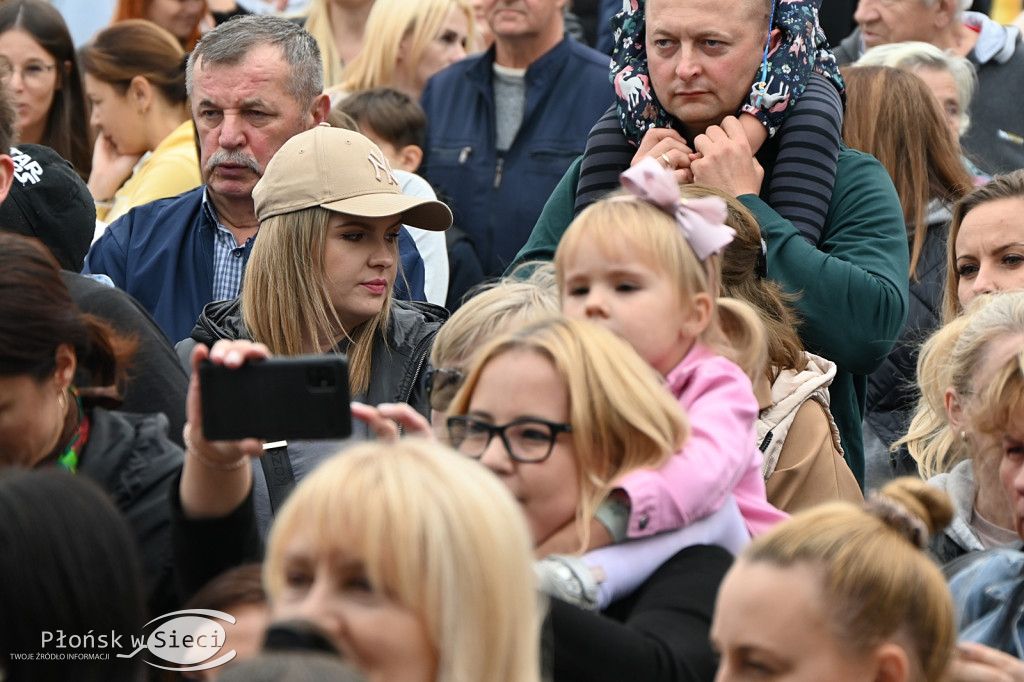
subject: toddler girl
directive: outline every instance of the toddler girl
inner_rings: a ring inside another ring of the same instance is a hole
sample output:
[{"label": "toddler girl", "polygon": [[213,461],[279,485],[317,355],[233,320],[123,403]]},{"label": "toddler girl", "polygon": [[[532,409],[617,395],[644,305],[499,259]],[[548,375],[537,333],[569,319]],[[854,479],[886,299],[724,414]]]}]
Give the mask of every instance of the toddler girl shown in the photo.
[{"label": "toddler girl", "polygon": [[692,432],[683,449],[658,470],[639,470],[624,477],[598,517],[615,541],[645,537],[686,526],[712,514],[734,497],[751,536],[762,533],[787,516],[767,502],[755,429],[759,409],[748,378],[763,372],[766,346],[759,319],[750,307],[734,299],[716,300],[718,284],[717,253],[733,239],[734,231],[725,225],[726,205],[717,197],[681,201],[674,175],[652,159],[645,159],[622,175],[622,183],[630,193],[604,199],[582,212],[566,232],[555,255],[556,274],[564,311],[569,317],[584,318],[608,328],[627,341],[660,373],[689,416]]}]

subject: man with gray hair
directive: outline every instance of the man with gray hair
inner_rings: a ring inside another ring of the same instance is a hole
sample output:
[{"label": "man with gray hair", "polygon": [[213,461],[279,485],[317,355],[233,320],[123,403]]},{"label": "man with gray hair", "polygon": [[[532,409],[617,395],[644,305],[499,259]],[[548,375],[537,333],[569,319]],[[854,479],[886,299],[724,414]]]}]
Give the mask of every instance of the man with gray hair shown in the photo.
[{"label": "man with gray hair", "polygon": [[323,91],[323,75],[319,48],[311,35],[291,21],[266,15],[251,15],[228,21],[205,35],[190,56],[185,73],[199,145],[203,185],[181,195],[140,206],[111,224],[90,250],[84,272],[107,274],[118,287],[133,295],[153,316],[173,343],[188,336],[206,303],[236,297],[258,225],[251,192],[272,157],[287,139],[326,120],[330,103]]},{"label": "man with gray hair", "polygon": [[857,60],[869,49],[879,45],[913,40],[927,42],[956,55],[967,58],[977,66],[978,86],[970,105],[973,114],[970,128],[961,140],[967,155],[986,173],[1008,172],[1024,166],[1024,118],[1020,114],[1023,103],[1020,93],[1024,90],[1024,46],[1019,28],[1002,25],[981,13],[966,11],[972,0],[859,0],[855,16],[859,27],[834,51],[840,65]]}]

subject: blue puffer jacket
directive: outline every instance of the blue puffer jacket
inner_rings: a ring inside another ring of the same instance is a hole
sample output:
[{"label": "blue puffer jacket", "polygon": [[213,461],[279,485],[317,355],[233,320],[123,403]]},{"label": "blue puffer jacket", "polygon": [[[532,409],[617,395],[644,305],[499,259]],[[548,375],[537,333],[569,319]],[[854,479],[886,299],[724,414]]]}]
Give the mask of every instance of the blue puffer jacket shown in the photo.
[{"label": "blue puffer jacket", "polygon": [[451,206],[457,224],[466,232],[488,276],[499,275],[527,240],[548,196],[576,157],[583,153],[589,130],[613,100],[613,90],[608,78],[609,63],[607,56],[567,38],[531,65],[526,72],[526,102],[522,124],[509,150],[500,159],[496,146],[495,102],[492,82],[494,58],[494,47],[479,56],[465,59],[436,74],[427,84],[422,99],[428,122],[424,147],[425,154],[421,173]]},{"label": "blue puffer jacket", "polygon": [[[188,336],[206,304],[212,300],[215,223],[203,206],[204,185],[175,197],[158,200],[138,207],[113,222],[90,250],[86,260],[84,272],[107,274],[117,287],[132,295],[153,317],[173,343]],[[247,261],[253,243],[250,239],[242,257]]]}]

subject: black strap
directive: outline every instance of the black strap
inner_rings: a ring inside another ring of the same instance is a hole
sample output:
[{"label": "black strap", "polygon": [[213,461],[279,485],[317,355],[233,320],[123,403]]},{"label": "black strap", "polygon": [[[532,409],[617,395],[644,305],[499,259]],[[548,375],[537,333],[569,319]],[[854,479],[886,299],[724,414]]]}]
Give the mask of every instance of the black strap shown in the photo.
[{"label": "black strap", "polygon": [[274,515],[287,498],[295,486],[295,479],[286,443],[281,446],[266,450],[260,459],[268,489],[271,511]]}]

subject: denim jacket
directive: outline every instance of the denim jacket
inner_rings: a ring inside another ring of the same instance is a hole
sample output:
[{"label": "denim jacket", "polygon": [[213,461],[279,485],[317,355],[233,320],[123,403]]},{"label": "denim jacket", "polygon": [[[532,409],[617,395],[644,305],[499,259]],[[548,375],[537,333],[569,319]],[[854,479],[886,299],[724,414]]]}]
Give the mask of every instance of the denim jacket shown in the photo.
[{"label": "denim jacket", "polygon": [[961,640],[980,643],[1000,650],[1024,660],[1024,645],[1021,640],[1024,629],[1024,601],[1019,596],[1014,600],[1014,594],[1024,577],[1024,555],[1019,543],[978,554],[977,558],[951,578],[950,587],[958,613],[958,631]]}]

